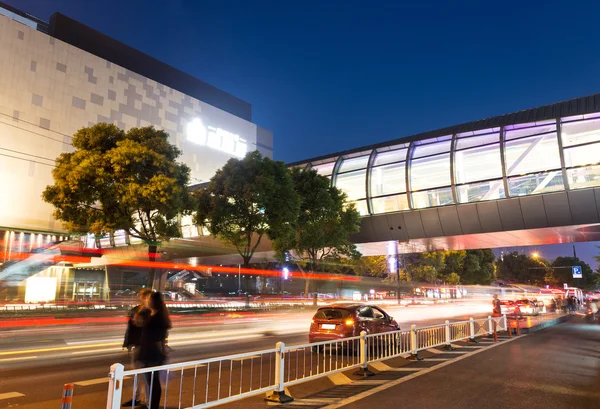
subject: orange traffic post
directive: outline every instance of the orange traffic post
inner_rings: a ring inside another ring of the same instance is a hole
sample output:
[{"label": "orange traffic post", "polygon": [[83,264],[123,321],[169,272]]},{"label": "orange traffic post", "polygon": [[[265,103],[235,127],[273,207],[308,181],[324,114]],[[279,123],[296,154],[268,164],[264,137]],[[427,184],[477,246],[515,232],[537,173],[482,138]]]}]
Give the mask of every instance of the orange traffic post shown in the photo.
[{"label": "orange traffic post", "polygon": [[72,383],[68,383],[64,385],[62,399],[62,404],[61,409],[71,409],[72,400],[73,398],[74,384]]}]

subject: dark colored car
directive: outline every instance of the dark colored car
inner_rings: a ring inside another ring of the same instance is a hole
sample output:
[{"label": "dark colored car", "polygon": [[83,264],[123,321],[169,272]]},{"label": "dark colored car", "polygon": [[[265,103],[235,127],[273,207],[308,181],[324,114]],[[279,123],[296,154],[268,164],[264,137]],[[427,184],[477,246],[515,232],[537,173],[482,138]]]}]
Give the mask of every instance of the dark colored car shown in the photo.
[{"label": "dark colored car", "polygon": [[320,308],[317,311],[312,320],[309,333],[309,342],[316,342],[341,339],[360,335],[362,331],[372,334],[399,330],[400,328],[396,321],[388,314],[379,307],[363,304],[334,304],[329,306]]}]

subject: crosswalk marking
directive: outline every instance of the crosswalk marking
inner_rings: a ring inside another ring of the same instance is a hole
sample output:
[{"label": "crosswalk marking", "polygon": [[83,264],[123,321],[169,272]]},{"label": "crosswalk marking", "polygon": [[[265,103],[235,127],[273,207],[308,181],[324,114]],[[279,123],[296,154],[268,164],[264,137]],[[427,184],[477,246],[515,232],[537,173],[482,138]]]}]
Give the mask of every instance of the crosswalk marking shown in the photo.
[{"label": "crosswalk marking", "polygon": [[13,398],[26,396],[24,394],[17,392],[7,392],[9,393],[4,393],[0,394],[0,400],[8,399]]},{"label": "crosswalk marking", "polygon": [[425,361],[437,362],[441,362],[449,360],[451,358],[425,358]]},{"label": "crosswalk marking", "polygon": [[338,372],[328,376],[329,380],[335,385],[343,385],[347,384],[352,383],[352,380],[344,374],[342,372]]},{"label": "crosswalk marking", "polygon": [[370,365],[378,371],[386,371],[392,369],[390,366],[382,362],[374,362],[374,363]]},{"label": "crosswalk marking", "polygon": [[422,370],[423,368],[405,367],[401,367],[397,368],[391,368],[390,371],[405,372],[416,372]]}]

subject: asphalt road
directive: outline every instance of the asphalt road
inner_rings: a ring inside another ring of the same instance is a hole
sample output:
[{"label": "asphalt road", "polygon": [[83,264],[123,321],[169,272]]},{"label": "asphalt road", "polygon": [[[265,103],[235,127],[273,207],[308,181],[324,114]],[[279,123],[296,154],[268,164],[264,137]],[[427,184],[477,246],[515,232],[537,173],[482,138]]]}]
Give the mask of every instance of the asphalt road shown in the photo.
[{"label": "asphalt road", "polygon": [[[128,354],[120,349],[124,329],[109,325],[36,328],[5,331],[0,335],[0,408],[15,407],[30,409],[59,407],[63,384],[71,382],[75,383],[74,407],[99,408],[105,407],[108,371],[111,365],[119,361],[130,368]],[[169,345],[174,349],[170,357],[173,363],[272,348],[278,340],[290,345],[307,343],[307,331],[313,311],[296,313],[275,314],[259,317],[218,317],[209,322],[192,319],[179,321],[170,335]],[[448,318],[463,319],[470,316],[481,317],[488,305],[465,305],[414,307],[385,307],[387,311],[396,317],[402,327],[406,327],[413,323],[423,325],[439,323]]]}]

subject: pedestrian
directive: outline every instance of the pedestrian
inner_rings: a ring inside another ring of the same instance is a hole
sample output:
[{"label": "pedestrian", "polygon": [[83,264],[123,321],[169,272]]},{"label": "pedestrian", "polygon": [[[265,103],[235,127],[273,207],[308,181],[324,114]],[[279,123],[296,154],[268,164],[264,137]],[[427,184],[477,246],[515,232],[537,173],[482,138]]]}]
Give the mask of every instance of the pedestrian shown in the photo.
[{"label": "pedestrian", "polygon": [[[139,292],[139,300],[140,304],[134,307],[129,311],[127,327],[124,338],[123,347],[127,349],[130,359],[132,367],[136,369],[140,368],[139,362],[135,359],[136,353],[136,348],[139,348],[141,336],[141,328],[135,325],[134,320],[134,315],[143,309],[146,302],[146,298],[153,292],[149,289],[145,288]],[[134,391],[132,399],[123,403],[122,406],[125,407],[138,406],[142,404],[141,395],[141,382],[138,381],[134,386]]]},{"label": "pedestrian", "polygon": [[492,303],[493,305],[493,316],[498,316],[502,315],[501,312],[501,303],[499,299],[497,294],[494,294]]},{"label": "pedestrian", "polygon": [[[146,303],[142,309],[136,313],[134,320],[135,324],[141,328],[140,347],[135,349],[137,350],[136,359],[140,364],[142,368],[150,368],[163,365],[167,358],[167,350],[166,341],[168,332],[171,327],[171,322],[167,308],[160,292],[152,292],[146,299]],[[143,374],[144,376],[148,405],[148,409],[158,409],[162,392],[159,371],[150,371]]]}]

